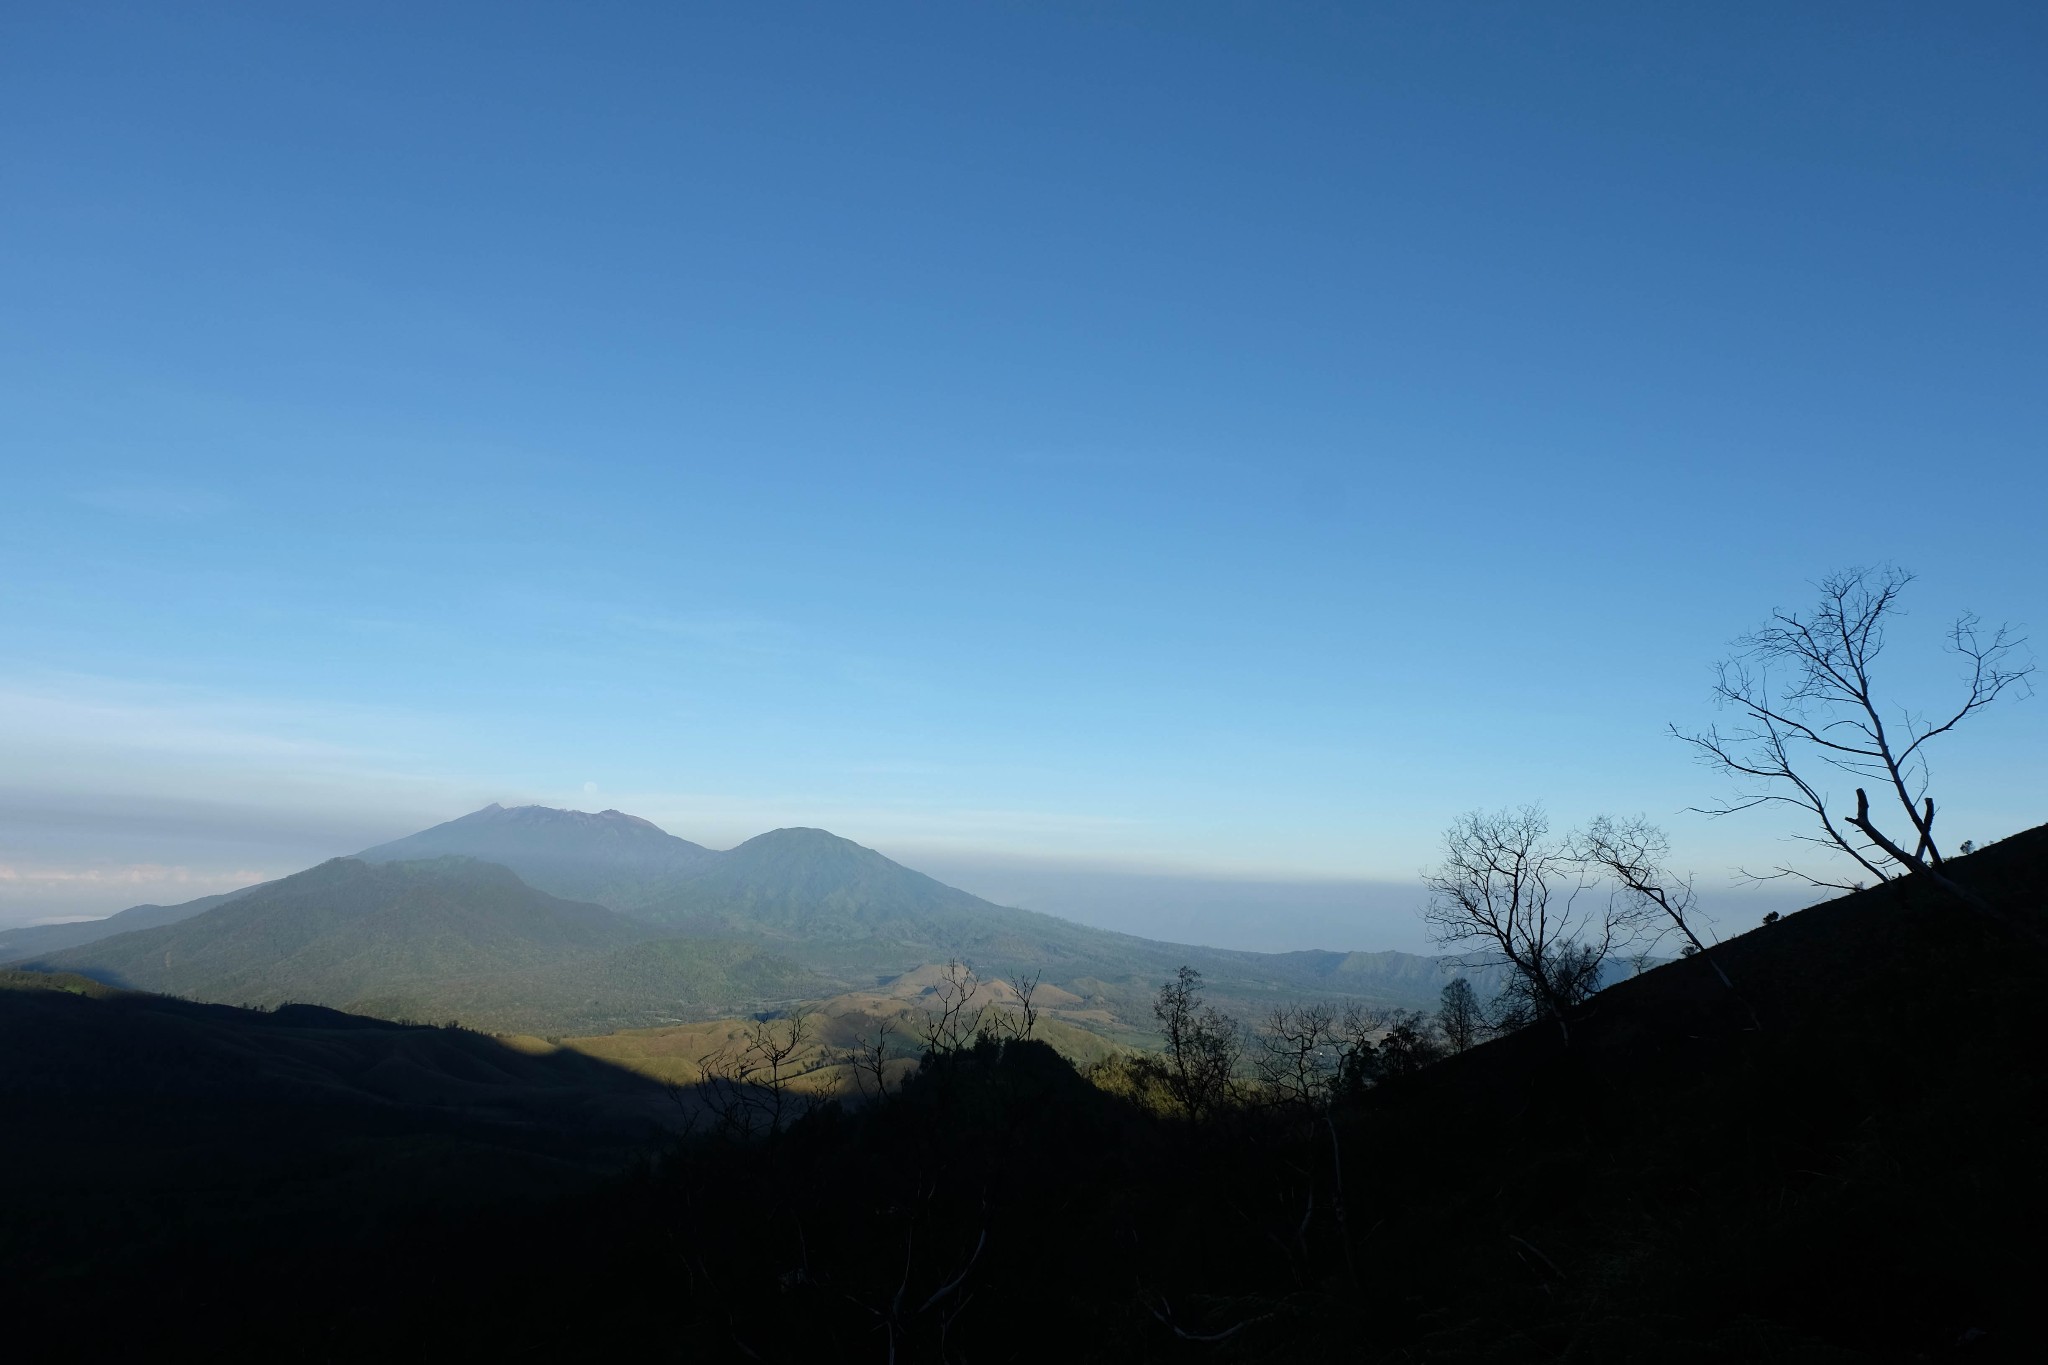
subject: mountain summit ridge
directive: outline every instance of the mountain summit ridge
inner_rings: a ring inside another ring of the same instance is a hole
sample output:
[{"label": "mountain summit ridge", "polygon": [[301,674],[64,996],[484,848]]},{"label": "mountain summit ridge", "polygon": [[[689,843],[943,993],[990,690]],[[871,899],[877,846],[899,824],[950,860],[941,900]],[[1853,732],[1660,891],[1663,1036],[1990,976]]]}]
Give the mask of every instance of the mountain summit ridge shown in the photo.
[{"label": "mountain summit ridge", "polygon": [[371,863],[402,862],[455,854],[506,865],[537,890],[570,899],[595,902],[622,913],[635,914],[651,897],[658,898],[669,884],[716,855],[704,846],[671,835],[649,820],[614,809],[594,813],[531,804],[509,807],[495,803],[408,836],[363,850],[354,856]]}]

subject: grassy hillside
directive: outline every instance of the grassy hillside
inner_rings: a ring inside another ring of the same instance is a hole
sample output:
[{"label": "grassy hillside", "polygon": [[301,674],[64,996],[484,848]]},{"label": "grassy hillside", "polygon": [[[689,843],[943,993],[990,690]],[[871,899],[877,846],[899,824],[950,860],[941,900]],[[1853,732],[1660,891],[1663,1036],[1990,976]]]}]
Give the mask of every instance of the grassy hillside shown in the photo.
[{"label": "grassy hillside", "polygon": [[53,991],[78,995],[96,999],[110,998],[124,993],[118,988],[74,973],[29,971],[0,968],[0,991]]},{"label": "grassy hillside", "polygon": [[352,1002],[354,1008],[391,1017],[461,1020],[466,1025],[490,1031],[547,1034],[596,1033],[694,1019],[778,1009],[833,993],[839,985],[756,941],[666,938],[516,973],[498,973],[422,982],[408,988],[367,991]]},{"label": "grassy hillside", "polygon": [[[855,1100],[865,1093],[845,1055],[890,1028],[887,1073],[899,1080],[914,1069],[921,1049],[918,1028],[935,1003],[941,968],[926,968],[897,979],[876,990],[847,993],[803,1006],[811,1038],[792,1060],[798,1076],[797,1088],[806,1094]],[[703,1080],[701,1061],[721,1050],[743,1046],[744,1020],[727,1018],[563,1039],[561,1044],[664,1083],[691,1085]],[[1116,1053],[1114,1020],[1089,1008],[1084,1000],[1056,988],[1040,987],[1033,1000],[1040,1013],[1034,1034],[1075,1065],[1085,1066]],[[1016,991],[1000,981],[986,984],[977,1000],[1012,1022],[1019,1012]]]}]

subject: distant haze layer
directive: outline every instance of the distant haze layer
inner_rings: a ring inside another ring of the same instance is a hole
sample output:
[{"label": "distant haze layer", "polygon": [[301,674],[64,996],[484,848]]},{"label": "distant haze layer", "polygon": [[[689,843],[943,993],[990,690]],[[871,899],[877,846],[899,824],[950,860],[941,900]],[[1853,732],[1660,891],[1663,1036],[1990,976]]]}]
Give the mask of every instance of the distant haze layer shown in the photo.
[{"label": "distant haze layer", "polygon": [[[942,881],[1001,905],[1013,905],[1143,937],[1262,952],[1306,950],[1432,952],[1419,912],[1428,895],[1421,883],[1354,879],[1245,879],[1133,870],[1049,859],[1032,861],[977,858],[956,853],[895,850],[892,855]],[[1701,901],[1708,923],[1724,932],[1740,932],[1771,910],[1785,911],[1816,899],[1790,887],[1702,889]]]},{"label": "distant haze layer", "polygon": [[[92,809],[57,802],[39,806],[23,792],[0,796],[0,927],[101,916],[141,903],[174,904],[272,879],[400,833],[411,813],[377,820],[354,811],[328,819],[191,803],[129,799]],[[1101,861],[1008,856],[889,840],[882,851],[940,880],[986,899],[1143,937],[1263,952],[1305,949],[1431,951],[1417,913],[1426,895],[1420,883],[1369,879],[1244,878],[1164,869],[1135,869]],[[1713,925],[1727,933],[1748,927],[1769,910],[1787,910],[1814,898],[1790,888],[1742,889],[1702,885],[1702,906]]]},{"label": "distant haze layer", "polygon": [[947,853],[905,853],[898,858],[941,880],[999,904],[1019,906],[1134,935],[1256,951],[1319,949],[1394,949],[1417,952],[1429,951],[1417,913],[1426,893],[1419,883],[1361,880],[1241,879],[1122,869],[1055,860],[998,860]]}]

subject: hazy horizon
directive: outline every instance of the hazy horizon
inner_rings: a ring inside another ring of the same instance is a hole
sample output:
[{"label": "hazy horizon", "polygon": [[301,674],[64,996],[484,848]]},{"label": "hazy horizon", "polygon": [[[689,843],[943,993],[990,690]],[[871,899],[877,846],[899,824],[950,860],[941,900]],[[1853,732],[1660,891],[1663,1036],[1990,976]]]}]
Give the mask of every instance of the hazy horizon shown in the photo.
[{"label": "hazy horizon", "polygon": [[[2048,596],[2041,240],[2048,240],[2039,11],[1910,12],[1425,7],[507,8],[456,3],[412,11],[11,7],[0,28],[0,139],[12,174],[0,232],[0,461],[0,920],[189,898],[418,829],[493,800],[628,810],[713,844],[796,823],[963,866],[1098,869],[1096,882],[1017,881],[1103,915],[1116,868],[1203,882],[1410,884],[1461,811],[1543,802],[1562,829],[1605,811],[1657,820],[1709,896],[1794,852],[1795,824],[1766,810],[1715,822],[1693,812],[1730,790],[1664,731],[1712,722],[1709,665],[1832,569],[1896,561],[1918,572],[1883,663],[1886,695],[1932,712],[1955,684],[1940,632],[1962,610],[2026,626]],[[1933,775],[1945,833],[1986,841],[2042,822],[2048,705],[2014,696],[1940,742]],[[1244,932],[1323,933],[1321,901],[1250,905]]]},{"label": "hazy horizon", "polygon": [[[977,854],[929,844],[907,843],[877,849],[894,861],[997,904],[1035,910],[1096,927],[1156,940],[1265,952],[1306,950],[1434,952],[1417,913],[1427,894],[1419,879],[1407,881],[1174,870],[1110,861]],[[0,879],[0,927],[94,919],[143,903],[172,904],[269,880],[385,840],[376,837],[358,845],[305,856],[306,862],[195,877],[189,869],[147,865],[130,871],[161,873],[154,881],[80,878],[41,887]],[[1815,894],[1778,886],[1702,887],[1700,922],[1704,932],[1723,934],[1747,929],[1764,911],[1789,909],[1816,900]],[[765,829],[724,844],[672,827],[665,832],[714,848],[727,848]],[[27,899],[41,893],[41,908]],[[11,901],[18,888],[28,895]]]}]

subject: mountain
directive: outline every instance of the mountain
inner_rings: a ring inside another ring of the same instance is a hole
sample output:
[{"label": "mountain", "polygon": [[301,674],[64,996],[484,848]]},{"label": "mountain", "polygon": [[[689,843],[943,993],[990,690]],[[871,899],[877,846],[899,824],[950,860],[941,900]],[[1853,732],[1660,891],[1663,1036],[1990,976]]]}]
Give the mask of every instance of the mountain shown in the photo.
[{"label": "mountain", "polygon": [[34,969],[80,971],[109,983],[226,1003],[305,1001],[399,1018],[458,1018],[474,1027],[553,1035],[639,1028],[763,1010],[869,990],[957,955],[988,977],[1033,973],[1076,998],[1076,1019],[1123,1040],[1150,1033],[1152,997],[1182,964],[1202,971],[1212,999],[1247,1018],[1308,999],[1428,1007],[1449,975],[1440,959],[1397,953],[1255,953],[1151,941],[980,899],[822,829],[779,828],[720,853],[675,837],[630,814],[494,806],[261,887],[176,907],[141,907],[101,923],[94,942],[8,953]]},{"label": "mountain", "polygon": [[1139,1005],[1134,989],[1147,993],[1184,961],[1197,966],[1231,999],[1251,1003],[1298,994],[1303,988],[1417,1004],[1432,1000],[1446,978],[1440,960],[1408,953],[1254,953],[1153,941],[985,900],[896,863],[879,852],[819,828],[771,830],[722,853],[669,835],[649,822],[614,810],[595,814],[531,806],[507,809],[495,805],[358,855],[369,861],[458,853],[500,861],[538,888],[558,894],[579,894],[677,935],[765,941],[842,988],[871,985],[875,979],[958,954],[993,972],[1042,970],[1052,982],[1093,982],[1093,991]]},{"label": "mountain", "polygon": [[994,904],[896,863],[878,852],[819,828],[784,828],[760,835],[711,858],[690,876],[640,911],[648,918],[680,926],[812,941],[887,940],[948,950],[995,944],[1007,931],[1033,942],[1099,936],[1104,944],[1126,941],[1127,936],[1091,929],[1051,916]]},{"label": "mountain", "polygon": [[104,918],[70,923],[0,929],[0,962],[8,962],[60,951],[128,932],[171,924],[201,914],[270,883],[261,883],[256,886],[199,898],[176,905],[143,904]]},{"label": "mountain", "polygon": [[226,1002],[271,1003],[298,1001],[343,1006],[364,998],[419,994],[431,1000],[437,982],[531,970],[622,948],[647,938],[647,928],[597,905],[560,900],[527,886],[503,866],[454,857],[422,862],[379,865],[339,858],[236,897],[194,917],[33,959],[24,965],[40,970],[74,970],[112,984]]},{"label": "mountain", "polygon": [[677,932],[692,935],[759,937],[786,941],[900,943],[939,953],[1008,949],[1008,957],[1035,961],[1049,945],[1064,944],[1102,966],[1122,959],[1139,940],[1044,915],[994,904],[893,862],[875,851],[821,829],[786,828],[758,836],[728,851],[715,851],[668,834],[650,822],[612,809],[596,814],[534,806],[507,808],[494,805],[416,834],[362,851],[357,857],[374,864],[457,855],[499,863],[542,892],[590,901]]},{"label": "mountain", "polygon": [[[687,932],[766,939],[822,975],[856,988],[865,974],[883,976],[958,955],[986,973],[1040,972],[1047,982],[1077,991],[1129,1020],[1149,1024],[1151,999],[1161,982],[1184,964],[1201,969],[1215,998],[1253,1011],[1315,993],[1321,996],[1429,1006],[1449,977],[1442,959],[1402,953],[1303,952],[1268,954],[1148,940],[982,899],[896,863],[878,852],[820,829],[786,828],[763,834],[709,860],[665,896],[647,900],[640,915]],[[1490,995],[1494,975],[1475,974],[1475,986]]]},{"label": "mountain", "polygon": [[459,855],[506,866],[535,888],[568,899],[594,902],[623,913],[638,914],[650,900],[659,899],[675,883],[718,857],[710,850],[667,833],[649,821],[614,810],[592,813],[528,805],[506,808],[494,803],[476,812],[354,855],[366,862],[385,863]]}]

